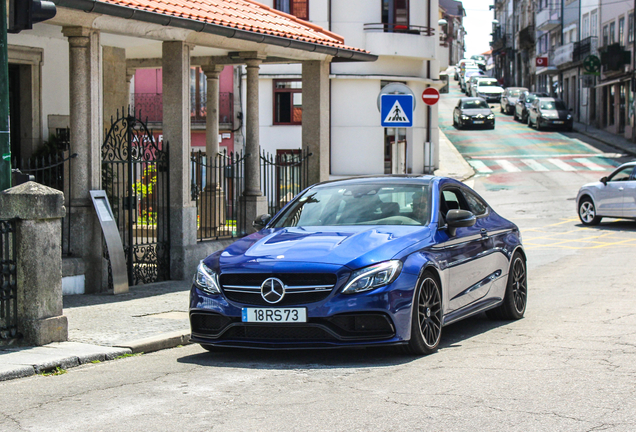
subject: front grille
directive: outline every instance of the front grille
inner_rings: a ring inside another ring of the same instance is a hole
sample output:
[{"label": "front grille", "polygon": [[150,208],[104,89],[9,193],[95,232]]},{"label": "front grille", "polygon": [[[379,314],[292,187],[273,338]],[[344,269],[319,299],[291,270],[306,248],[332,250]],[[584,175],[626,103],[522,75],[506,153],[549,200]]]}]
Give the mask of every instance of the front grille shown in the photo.
[{"label": "front grille", "polygon": [[285,286],[285,295],[281,301],[274,305],[279,306],[290,306],[311,303],[321,301],[328,297],[336,284],[337,278],[336,274],[322,273],[277,273],[273,274],[253,273],[242,273],[238,274],[222,274],[220,278],[221,288],[225,296],[228,300],[247,305],[264,306],[273,306],[261,297],[261,285],[267,278],[274,277],[282,281]]},{"label": "front grille", "polygon": [[317,341],[336,341],[337,339],[324,329],[319,327],[309,326],[296,326],[292,327],[282,326],[253,326],[247,325],[243,326],[239,325],[231,328],[221,336],[218,340],[246,340],[263,342],[276,341],[290,341],[294,342]]}]

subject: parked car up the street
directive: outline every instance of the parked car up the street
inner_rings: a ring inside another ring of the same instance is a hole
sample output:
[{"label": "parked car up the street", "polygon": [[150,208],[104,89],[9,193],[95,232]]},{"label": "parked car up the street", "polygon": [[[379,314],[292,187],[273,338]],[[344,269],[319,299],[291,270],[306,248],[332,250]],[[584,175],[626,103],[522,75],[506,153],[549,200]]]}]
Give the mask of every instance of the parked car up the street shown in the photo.
[{"label": "parked car up the street", "polygon": [[519,120],[523,123],[527,123],[528,115],[529,110],[533,101],[538,97],[549,97],[548,93],[540,92],[524,92],[520,94],[520,95],[515,104],[515,110],[513,114],[515,120]]},{"label": "parked car up the street", "polygon": [[514,110],[515,104],[521,93],[529,91],[527,88],[519,87],[507,87],[503,93],[500,100],[500,109],[501,113],[512,114]]},{"label": "parked car up the street", "polygon": [[494,78],[479,78],[477,82],[473,92],[473,97],[480,97],[489,102],[499,102],[504,90],[498,83],[498,81]]},{"label": "parked car up the street", "polygon": [[536,127],[538,131],[546,127],[552,127],[564,129],[571,131],[573,130],[573,117],[571,113],[572,110],[568,108],[562,100],[551,98],[543,98],[539,97],[533,101],[531,107],[528,112],[528,127]]}]

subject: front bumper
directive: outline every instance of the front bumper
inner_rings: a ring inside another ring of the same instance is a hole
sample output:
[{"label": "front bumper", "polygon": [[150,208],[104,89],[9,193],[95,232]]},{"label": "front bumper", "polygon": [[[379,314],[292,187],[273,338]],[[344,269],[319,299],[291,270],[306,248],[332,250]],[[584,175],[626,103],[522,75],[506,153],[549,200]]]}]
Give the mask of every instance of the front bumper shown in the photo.
[{"label": "front bumper", "polygon": [[479,98],[480,97],[484,99],[488,102],[499,102],[501,98],[501,95],[499,94],[487,95],[483,94],[479,94]]},{"label": "front bumper", "polygon": [[243,304],[229,300],[223,294],[211,295],[193,285],[190,294],[191,342],[217,346],[262,348],[269,349],[302,348],[325,348],[334,347],[388,345],[404,343],[410,339],[411,313],[411,305],[417,276],[403,272],[391,285],[360,294],[348,295],[341,294],[342,284],[336,287],[325,300],[292,306],[307,308],[307,323],[247,323],[242,321],[242,311],[244,307],[256,307],[252,304]]},{"label": "front bumper", "polygon": [[462,126],[493,126],[495,123],[495,119],[479,118],[472,118],[465,120],[461,120],[462,124]]},{"label": "front bumper", "polygon": [[566,120],[556,119],[550,119],[542,118],[539,120],[539,124],[543,127],[560,128],[567,128],[569,129],[573,127],[573,119]]}]

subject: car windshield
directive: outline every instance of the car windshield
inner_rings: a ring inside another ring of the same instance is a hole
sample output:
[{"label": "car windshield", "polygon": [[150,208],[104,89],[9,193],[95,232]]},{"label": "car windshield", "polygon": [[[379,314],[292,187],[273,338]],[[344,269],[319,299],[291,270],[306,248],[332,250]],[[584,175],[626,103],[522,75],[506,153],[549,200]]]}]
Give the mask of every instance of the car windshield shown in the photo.
[{"label": "car windshield", "polygon": [[485,57],[484,56],[476,55],[477,56],[472,56],[472,59],[481,61],[485,60]]},{"label": "car windshield", "polygon": [[541,109],[548,110],[567,110],[566,106],[565,105],[562,101],[547,101],[541,103]]},{"label": "car windshield", "polygon": [[470,70],[466,72],[466,77],[471,77],[475,75],[481,75],[481,72],[476,70]]},{"label": "car windshield", "polygon": [[509,90],[509,95],[514,97],[518,97],[520,95],[521,91],[522,90],[516,89],[511,89],[513,90]]},{"label": "car windshield", "polygon": [[467,109],[472,109],[489,108],[489,106],[484,100],[474,99],[475,100],[470,100],[462,102],[462,108]]},{"label": "car windshield", "polygon": [[498,81],[479,81],[478,85],[481,87],[486,87],[484,86],[493,87],[497,87],[500,85],[496,82]]},{"label": "car windshield", "polygon": [[358,184],[342,184],[326,185],[309,190],[297,199],[275,220],[273,227],[328,226],[359,225],[425,225],[429,222],[430,205],[429,188],[427,184],[376,184],[360,183]]},{"label": "car windshield", "polygon": [[530,94],[529,93],[526,97],[526,101],[530,103],[537,99],[538,96]]}]

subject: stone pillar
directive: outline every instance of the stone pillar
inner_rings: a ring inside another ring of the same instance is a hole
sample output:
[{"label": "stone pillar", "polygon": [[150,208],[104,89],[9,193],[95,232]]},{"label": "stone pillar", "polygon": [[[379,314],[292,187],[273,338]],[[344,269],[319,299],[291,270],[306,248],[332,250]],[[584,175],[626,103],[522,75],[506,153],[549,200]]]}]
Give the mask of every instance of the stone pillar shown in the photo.
[{"label": "stone pillar", "polygon": [[0,192],[0,219],[16,219],[16,250],[17,306],[18,332],[23,335],[24,343],[39,346],[54,342],[66,341],[68,337],[68,326],[67,319],[63,313],[61,238],[61,218],[65,217],[64,196],[62,192],[34,182],[28,182]]},{"label": "stone pillar", "polygon": [[[131,83],[137,69],[133,68],[127,68],[126,71],[126,86],[128,93],[128,101],[129,105],[134,106],[135,106],[134,94],[134,90],[135,89],[131,88]],[[145,121],[145,117],[143,120]]]},{"label": "stone pillar", "polygon": [[101,189],[101,170],[102,120],[101,81],[102,77],[99,38],[99,31],[82,27],[63,27],[63,33],[68,39],[69,44],[70,124],[70,151],[79,155],[72,161],[70,176],[72,184],[71,193],[67,200],[70,208],[71,228],[70,252],[84,260],[86,271],[85,278],[85,293],[97,293],[107,289],[103,282],[102,234],[88,191]]},{"label": "stone pillar", "polygon": [[[199,217],[199,229],[203,231],[203,237],[211,237],[216,235],[216,230],[220,225],[225,224],[225,195],[219,184],[221,178],[218,160],[219,147],[219,77],[225,65],[202,66],[207,79],[206,110],[206,159],[208,167],[206,171],[206,185],[201,195]],[[210,167],[217,167],[215,170]]]},{"label": "stone pillar", "polygon": [[246,143],[245,154],[250,156],[246,157],[245,168],[245,188],[242,199],[245,211],[243,213],[246,219],[248,232],[252,231],[251,223],[258,215],[267,213],[267,201],[261,192],[260,177],[259,106],[259,66],[263,60],[257,59],[247,59],[246,111]]},{"label": "stone pillar", "polygon": [[113,47],[103,46],[103,114],[104,122],[103,129],[108,130],[111,126],[111,118],[116,119],[118,110],[120,113],[122,109],[126,110],[129,104],[129,87],[126,74],[127,69],[126,64],[126,56],[125,49]]},{"label": "stone pillar", "polygon": [[330,110],[329,101],[329,61],[303,61],[302,66],[302,86],[303,102],[302,125],[302,148],[313,154],[308,160],[308,175],[309,185],[328,180],[330,172],[330,156],[329,151],[330,135],[329,114]]},{"label": "stone pillar", "polygon": [[163,88],[163,123],[164,147],[168,145],[169,165],[169,180],[170,254],[170,278],[183,280],[191,277],[196,267],[196,260],[201,258],[194,255],[193,249],[196,245],[197,215],[196,204],[191,198],[190,187],[190,162],[191,140],[190,117],[190,48],[184,41],[165,41],[162,48]]}]

